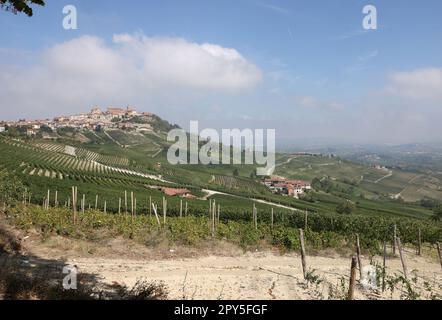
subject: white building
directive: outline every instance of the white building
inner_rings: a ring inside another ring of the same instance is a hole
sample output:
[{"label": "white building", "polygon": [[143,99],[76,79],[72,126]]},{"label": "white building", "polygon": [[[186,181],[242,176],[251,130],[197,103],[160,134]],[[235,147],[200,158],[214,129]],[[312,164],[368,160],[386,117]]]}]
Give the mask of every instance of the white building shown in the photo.
[{"label": "white building", "polygon": [[2,132],[6,132],[4,131],[6,130],[4,126],[0,126],[0,133]]}]

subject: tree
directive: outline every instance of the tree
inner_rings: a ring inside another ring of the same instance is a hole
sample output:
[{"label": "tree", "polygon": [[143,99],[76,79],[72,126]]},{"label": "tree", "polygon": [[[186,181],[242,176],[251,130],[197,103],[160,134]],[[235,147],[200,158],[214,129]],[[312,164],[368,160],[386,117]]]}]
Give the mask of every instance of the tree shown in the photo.
[{"label": "tree", "polygon": [[33,10],[30,6],[34,4],[37,5],[44,6],[45,4],[44,0],[0,0],[0,8],[4,9],[4,10],[12,12],[16,15],[19,11],[24,13],[29,17],[33,16]]},{"label": "tree", "polygon": [[340,214],[348,214],[348,215],[352,214],[355,208],[355,206],[352,202],[347,200],[347,201],[344,202],[340,204],[336,207],[336,212]]},{"label": "tree", "polygon": [[434,207],[432,218],[432,220],[437,221],[442,221],[442,206],[440,206],[435,208]]},{"label": "tree", "polygon": [[233,171],[233,176],[235,176],[235,177],[239,176],[239,172],[237,168],[236,167]]},{"label": "tree", "polygon": [[22,183],[16,176],[9,173],[5,170],[0,171],[0,198],[1,202],[10,203],[17,200],[21,199],[24,191],[24,187]]}]

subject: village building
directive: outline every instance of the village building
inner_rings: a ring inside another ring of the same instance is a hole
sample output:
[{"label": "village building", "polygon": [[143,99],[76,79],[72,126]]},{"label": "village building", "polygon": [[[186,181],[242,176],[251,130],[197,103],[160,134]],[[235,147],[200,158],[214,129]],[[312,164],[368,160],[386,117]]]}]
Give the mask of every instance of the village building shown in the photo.
[{"label": "village building", "polygon": [[7,131],[6,130],[5,126],[0,126],[0,133]]},{"label": "village building", "polygon": [[269,179],[264,179],[263,184],[267,186],[272,192],[297,198],[307,190],[311,190],[311,186],[310,182],[299,180],[290,180],[282,178],[273,178]]},{"label": "village building", "polygon": [[190,191],[187,189],[169,188],[165,187],[160,190],[166,195],[169,196],[173,196],[188,197],[192,196]]}]

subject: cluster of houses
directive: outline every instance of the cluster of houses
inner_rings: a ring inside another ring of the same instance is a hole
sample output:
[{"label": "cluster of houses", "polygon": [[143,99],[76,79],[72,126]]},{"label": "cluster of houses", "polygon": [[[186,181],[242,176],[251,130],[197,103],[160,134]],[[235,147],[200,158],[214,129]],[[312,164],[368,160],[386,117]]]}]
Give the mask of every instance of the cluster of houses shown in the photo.
[{"label": "cluster of houses", "polygon": [[[106,129],[117,129],[134,130],[140,132],[149,132],[153,131],[151,124],[154,114],[145,112],[140,113],[131,107],[123,108],[108,107],[106,111],[102,111],[100,107],[94,107],[90,112],[67,116],[58,116],[52,119],[36,120],[30,120],[22,119],[18,121],[4,122],[0,122],[0,132],[4,132],[7,127],[16,127],[25,129],[28,136],[34,136],[38,131],[44,127],[48,128],[54,131],[60,128],[70,127],[71,128],[95,130],[99,128]],[[129,121],[135,117],[139,117],[141,121]]]},{"label": "cluster of houses", "polygon": [[307,190],[312,190],[310,182],[306,181],[298,180],[293,180],[282,178],[271,178],[269,179],[265,179],[263,183],[271,190],[275,193],[289,196],[297,198]]}]

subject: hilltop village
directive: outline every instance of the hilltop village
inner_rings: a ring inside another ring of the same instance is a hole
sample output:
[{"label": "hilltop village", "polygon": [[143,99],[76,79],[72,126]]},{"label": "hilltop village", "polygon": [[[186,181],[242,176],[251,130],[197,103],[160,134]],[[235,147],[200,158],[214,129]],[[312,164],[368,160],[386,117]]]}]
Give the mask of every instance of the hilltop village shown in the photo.
[{"label": "hilltop village", "polygon": [[91,129],[89,130],[106,129],[121,129],[125,130],[130,129],[140,132],[149,132],[153,131],[152,125],[154,114],[146,112],[141,113],[130,107],[124,108],[108,107],[106,111],[102,111],[100,107],[93,107],[90,112],[67,116],[57,116],[52,119],[34,120],[21,119],[17,121],[0,122],[0,132],[4,132],[10,127],[18,128],[25,132],[27,136],[34,136],[40,130],[46,131],[45,129],[52,131],[62,128]]}]

